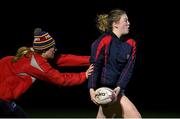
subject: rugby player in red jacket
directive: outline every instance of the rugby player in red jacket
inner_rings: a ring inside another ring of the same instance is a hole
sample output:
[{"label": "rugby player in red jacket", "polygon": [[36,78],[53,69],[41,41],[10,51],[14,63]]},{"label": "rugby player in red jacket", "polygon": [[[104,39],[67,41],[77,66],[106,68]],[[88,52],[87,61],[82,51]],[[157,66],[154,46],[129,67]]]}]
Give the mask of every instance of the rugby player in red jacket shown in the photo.
[{"label": "rugby player in red jacket", "polygon": [[36,79],[42,80],[62,86],[70,86],[79,85],[85,82],[88,77],[93,69],[93,65],[89,65],[89,56],[78,56],[70,54],[66,54],[68,55],[63,54],[59,56],[56,62],[58,66],[88,66],[90,66],[89,67],[86,72],[74,73],[62,73],[55,69],[48,63],[48,59],[52,59],[54,58],[54,54],[56,50],[55,45],[55,40],[46,32],[39,28],[36,28],[34,34],[33,48],[22,47],[18,49],[16,56],[7,56],[1,59],[0,62],[0,113],[0,117],[27,117],[26,113],[25,113],[21,107],[17,105],[14,101],[15,100],[24,93],[26,92]]}]

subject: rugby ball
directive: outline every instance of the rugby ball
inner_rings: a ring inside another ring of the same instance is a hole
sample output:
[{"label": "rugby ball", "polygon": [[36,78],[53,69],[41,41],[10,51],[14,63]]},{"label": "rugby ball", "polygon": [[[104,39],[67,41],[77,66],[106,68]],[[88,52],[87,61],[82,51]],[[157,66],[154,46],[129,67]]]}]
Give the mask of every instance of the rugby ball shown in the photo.
[{"label": "rugby ball", "polygon": [[115,92],[111,89],[107,87],[101,87],[95,90],[95,98],[97,103],[101,105],[108,104],[113,102],[116,101],[116,97],[117,99]]}]

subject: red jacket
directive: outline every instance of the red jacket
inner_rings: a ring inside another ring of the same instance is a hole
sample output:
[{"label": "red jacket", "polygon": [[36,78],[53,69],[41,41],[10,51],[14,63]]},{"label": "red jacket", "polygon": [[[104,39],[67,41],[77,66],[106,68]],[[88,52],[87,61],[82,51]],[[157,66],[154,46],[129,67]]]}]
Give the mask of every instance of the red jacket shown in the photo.
[{"label": "red jacket", "polygon": [[[28,58],[24,56],[16,62],[11,62],[11,61],[14,56],[7,56],[1,59],[0,62],[0,99],[5,100],[12,100],[16,99],[28,89],[36,79],[44,80],[49,82],[63,86],[69,86],[82,84],[86,79],[85,72],[77,73],[61,73],[57,70],[51,67],[51,65],[40,55],[36,53],[31,53],[29,58]],[[67,55],[61,55],[57,60],[57,65],[60,66],[88,66],[89,64],[89,56],[85,56]],[[78,60],[75,59],[79,58],[78,59]]]}]

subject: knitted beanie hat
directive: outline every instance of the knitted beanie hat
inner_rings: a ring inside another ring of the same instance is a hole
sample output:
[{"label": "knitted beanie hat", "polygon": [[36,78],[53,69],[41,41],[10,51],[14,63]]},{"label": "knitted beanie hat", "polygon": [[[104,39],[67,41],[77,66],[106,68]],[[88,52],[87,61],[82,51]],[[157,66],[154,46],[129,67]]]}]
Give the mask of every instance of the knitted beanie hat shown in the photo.
[{"label": "knitted beanie hat", "polygon": [[43,32],[41,28],[36,28],[34,31],[34,35],[33,48],[36,50],[40,50],[38,51],[45,50],[46,50],[54,46],[55,46],[55,40],[50,36],[48,32],[44,31]]}]

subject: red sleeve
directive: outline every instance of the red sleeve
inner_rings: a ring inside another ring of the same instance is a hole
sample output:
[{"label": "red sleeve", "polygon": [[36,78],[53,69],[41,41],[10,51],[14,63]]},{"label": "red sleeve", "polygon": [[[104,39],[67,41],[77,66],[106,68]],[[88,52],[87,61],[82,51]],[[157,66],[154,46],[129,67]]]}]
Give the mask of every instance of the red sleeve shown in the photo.
[{"label": "red sleeve", "polygon": [[56,70],[50,69],[52,70],[48,71],[48,75],[49,74],[51,75],[51,79],[49,81],[55,84],[61,85],[64,86],[68,86],[79,85],[83,83],[83,81],[84,83],[86,79],[85,72],[77,73],[60,73]]},{"label": "red sleeve", "polygon": [[90,64],[89,60],[90,56],[81,56],[69,54],[62,54],[58,56],[56,60],[56,63],[57,65],[62,67],[63,66],[89,66]]},{"label": "red sleeve", "polygon": [[85,72],[77,73],[62,73],[52,67],[51,66],[48,62],[44,61],[46,62],[42,62],[39,64],[43,71],[41,71],[38,69],[32,66],[31,66],[27,69],[25,69],[30,71],[27,71],[28,73],[37,78],[43,80],[45,80],[52,83],[57,84],[61,86],[70,86],[77,85],[81,84],[86,81],[86,77]]}]

